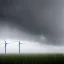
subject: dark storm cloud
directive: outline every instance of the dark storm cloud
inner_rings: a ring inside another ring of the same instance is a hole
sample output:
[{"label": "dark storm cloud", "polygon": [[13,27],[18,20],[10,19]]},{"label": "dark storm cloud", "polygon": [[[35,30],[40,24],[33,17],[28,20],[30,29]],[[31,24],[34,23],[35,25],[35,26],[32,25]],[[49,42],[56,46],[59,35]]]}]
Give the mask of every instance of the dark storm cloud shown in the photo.
[{"label": "dark storm cloud", "polygon": [[[64,26],[64,21],[63,17],[64,13],[63,10],[64,12],[64,4],[63,6],[64,2],[63,0],[0,0],[0,10],[1,8],[0,12],[0,16],[1,18],[5,18],[11,20],[15,20],[13,21],[4,21],[11,24],[13,24],[13,26],[17,27],[20,31],[22,27],[27,30],[32,34],[37,35],[41,35],[41,34],[45,36],[45,37],[48,41],[47,44],[50,44],[48,43],[53,44],[57,44],[55,43],[59,44],[60,42],[63,43],[64,41],[63,42],[64,34],[63,36],[64,32],[64,30],[63,26],[64,28],[63,24]],[[39,40],[38,37],[37,39]],[[2,23],[1,21],[0,23]]]}]

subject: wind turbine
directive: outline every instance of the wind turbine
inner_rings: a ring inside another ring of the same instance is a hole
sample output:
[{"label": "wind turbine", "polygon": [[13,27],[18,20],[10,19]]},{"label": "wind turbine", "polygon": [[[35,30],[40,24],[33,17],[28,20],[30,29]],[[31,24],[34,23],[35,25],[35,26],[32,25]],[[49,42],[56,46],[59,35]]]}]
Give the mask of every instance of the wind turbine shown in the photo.
[{"label": "wind turbine", "polygon": [[20,53],[20,44],[21,44],[19,40],[19,55]]},{"label": "wind turbine", "polygon": [[5,40],[4,39],[5,45],[5,55],[6,53],[6,47],[8,43],[7,44]]},{"label": "wind turbine", "polygon": [[19,40],[19,42],[17,41],[13,41],[16,42],[18,42],[18,48],[19,47],[18,49],[19,51],[18,53],[20,54],[20,43],[21,45],[22,43],[21,44]]}]

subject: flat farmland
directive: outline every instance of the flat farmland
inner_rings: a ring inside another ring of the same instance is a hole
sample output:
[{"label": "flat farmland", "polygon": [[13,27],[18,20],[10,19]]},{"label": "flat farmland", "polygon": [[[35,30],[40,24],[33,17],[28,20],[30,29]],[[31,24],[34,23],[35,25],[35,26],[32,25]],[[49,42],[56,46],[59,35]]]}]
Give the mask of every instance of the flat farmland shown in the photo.
[{"label": "flat farmland", "polygon": [[64,64],[64,54],[0,54],[0,64],[2,63],[3,64],[58,64],[56,63]]}]

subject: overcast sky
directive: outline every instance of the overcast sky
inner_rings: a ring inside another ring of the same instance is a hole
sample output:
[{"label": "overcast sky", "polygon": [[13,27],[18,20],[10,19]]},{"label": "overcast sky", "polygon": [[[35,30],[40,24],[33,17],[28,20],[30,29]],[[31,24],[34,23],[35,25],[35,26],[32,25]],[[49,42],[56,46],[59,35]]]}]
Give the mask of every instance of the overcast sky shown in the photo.
[{"label": "overcast sky", "polygon": [[[46,45],[45,48],[47,49],[43,49],[47,52],[47,51],[49,52],[48,48],[49,50],[49,47],[56,49],[53,47],[54,45],[58,50],[55,50],[58,51],[59,49],[59,51],[60,53],[62,48],[62,52],[63,51],[64,39],[64,0],[0,0],[0,40],[4,40],[5,38],[5,40],[12,39],[8,41],[17,40],[24,40],[25,42],[26,43],[27,41],[31,43],[31,41],[33,41],[33,45],[27,43],[28,44],[25,46],[23,43],[23,48],[24,46],[23,50],[26,46],[27,46],[27,50],[28,48],[29,50],[28,45],[32,47],[34,46],[38,49],[43,51],[41,52],[45,52],[42,50],[44,45]],[[11,45],[7,45],[9,46],[7,49],[9,49],[9,47],[10,47],[11,50]],[[16,46],[15,43],[12,48]],[[35,48],[31,48],[34,50],[35,49],[37,51]],[[38,45],[34,45],[37,43],[38,43]],[[59,47],[61,47],[61,48],[60,50]],[[52,49],[50,50],[54,50],[53,49]],[[51,47],[51,44],[52,46],[52,47]],[[2,52],[2,49],[1,50]]]}]

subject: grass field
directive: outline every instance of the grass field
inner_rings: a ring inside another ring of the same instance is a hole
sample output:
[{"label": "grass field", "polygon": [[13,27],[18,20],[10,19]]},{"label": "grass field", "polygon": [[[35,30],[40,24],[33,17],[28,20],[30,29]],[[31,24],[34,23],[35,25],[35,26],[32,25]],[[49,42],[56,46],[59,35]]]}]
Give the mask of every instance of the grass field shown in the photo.
[{"label": "grass field", "polygon": [[57,63],[61,64],[64,64],[64,55],[62,54],[0,54],[0,64],[2,63],[3,64],[59,64]]}]

